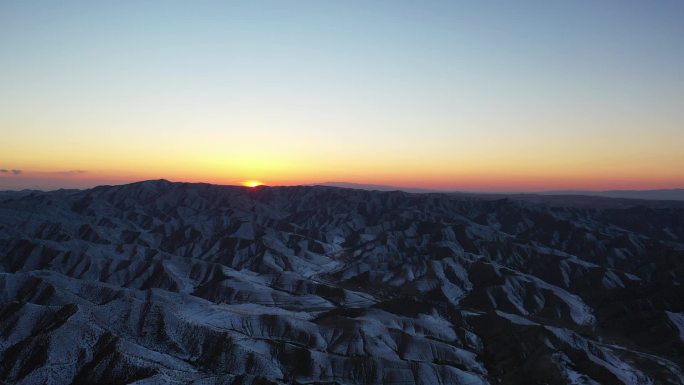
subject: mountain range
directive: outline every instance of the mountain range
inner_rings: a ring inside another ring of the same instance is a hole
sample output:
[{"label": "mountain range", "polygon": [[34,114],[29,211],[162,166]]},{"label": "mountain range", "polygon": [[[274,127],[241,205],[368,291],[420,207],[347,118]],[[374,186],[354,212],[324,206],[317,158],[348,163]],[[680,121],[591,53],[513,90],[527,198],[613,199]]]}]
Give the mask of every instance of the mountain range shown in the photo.
[{"label": "mountain range", "polygon": [[0,200],[0,384],[346,384],[684,384],[684,202],[555,195],[410,193],[321,186],[261,187],[252,188],[157,180],[80,190],[2,192]]},{"label": "mountain range", "polygon": [[[614,198],[639,199],[648,200],[684,200],[684,189],[679,188],[673,189],[630,190],[607,190],[603,191],[583,190],[557,190],[508,193],[491,193],[491,194],[504,196],[520,194],[525,195],[559,195],[563,196],[572,195],[595,196]],[[430,189],[370,184],[363,184],[343,182],[325,182],[318,185],[335,187],[350,188],[377,191],[402,191],[414,193],[440,193],[459,192],[437,189]],[[473,192],[460,192],[466,194],[473,194]]]}]

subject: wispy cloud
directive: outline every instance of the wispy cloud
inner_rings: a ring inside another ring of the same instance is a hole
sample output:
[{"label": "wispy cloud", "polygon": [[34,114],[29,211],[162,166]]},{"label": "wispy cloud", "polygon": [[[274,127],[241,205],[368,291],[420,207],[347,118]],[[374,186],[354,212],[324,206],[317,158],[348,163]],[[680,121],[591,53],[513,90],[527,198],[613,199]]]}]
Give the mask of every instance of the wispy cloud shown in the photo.
[{"label": "wispy cloud", "polygon": [[78,175],[83,174],[88,172],[85,170],[80,170],[76,169],[78,170],[72,170],[60,171],[50,172],[50,174],[57,175],[62,175],[67,176]]},{"label": "wispy cloud", "polygon": [[38,171],[14,169],[0,169],[0,174],[11,175],[23,175],[29,177],[33,176],[34,177],[63,177],[74,176],[84,174],[88,171],[77,169],[72,170],[54,171]]}]

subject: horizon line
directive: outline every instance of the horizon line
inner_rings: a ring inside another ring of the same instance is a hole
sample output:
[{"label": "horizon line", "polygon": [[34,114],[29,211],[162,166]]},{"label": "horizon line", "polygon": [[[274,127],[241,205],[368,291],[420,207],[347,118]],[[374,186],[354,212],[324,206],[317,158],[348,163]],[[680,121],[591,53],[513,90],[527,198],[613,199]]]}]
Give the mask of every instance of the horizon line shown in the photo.
[{"label": "horizon line", "polygon": [[61,187],[52,189],[48,188],[1,188],[0,192],[12,192],[31,191],[50,192],[64,190],[77,190],[82,191],[100,187],[132,185],[148,182],[162,181],[177,184],[205,184],[217,186],[226,186],[250,188],[259,187],[282,187],[315,186],[355,189],[374,191],[400,191],[412,193],[453,193],[476,194],[506,195],[523,194],[548,194],[571,195],[580,195],[584,193],[638,192],[684,191],[684,186],[641,189],[584,189],[578,188],[556,189],[510,191],[506,190],[495,191],[489,190],[436,188],[424,187],[413,187],[397,185],[389,185],[370,183],[362,183],[338,181],[327,181],[310,183],[288,184],[273,184],[263,183],[256,186],[247,186],[236,183],[220,183],[200,181],[174,180],[163,178],[151,178],[119,183],[106,183],[98,184],[88,187]]}]

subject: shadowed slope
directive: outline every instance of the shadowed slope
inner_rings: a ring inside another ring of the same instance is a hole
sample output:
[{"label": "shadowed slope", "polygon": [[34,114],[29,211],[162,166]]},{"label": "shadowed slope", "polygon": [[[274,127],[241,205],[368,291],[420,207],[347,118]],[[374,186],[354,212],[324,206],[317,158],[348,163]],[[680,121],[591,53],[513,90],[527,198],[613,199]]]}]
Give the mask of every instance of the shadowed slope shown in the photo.
[{"label": "shadowed slope", "polygon": [[496,198],[460,195],[365,191],[319,186],[250,188],[179,183],[160,180],[90,189],[9,195],[0,200],[0,330],[1,378],[10,383],[202,383],[485,384],[586,383],[615,384],[682,383],[684,315],[684,209],[676,205],[600,199],[574,204],[576,198]]}]

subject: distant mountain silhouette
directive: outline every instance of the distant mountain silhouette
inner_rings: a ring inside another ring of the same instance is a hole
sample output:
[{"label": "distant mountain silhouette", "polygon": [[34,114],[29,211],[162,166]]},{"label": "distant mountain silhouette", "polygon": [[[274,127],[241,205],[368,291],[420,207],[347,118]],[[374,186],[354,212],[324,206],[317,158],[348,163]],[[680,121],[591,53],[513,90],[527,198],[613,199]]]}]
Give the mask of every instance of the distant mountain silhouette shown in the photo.
[{"label": "distant mountain silhouette", "polygon": [[658,200],[684,200],[684,189],[657,189],[653,190],[619,190],[597,191],[582,191],[568,190],[543,192],[543,194],[566,195],[582,195],[597,196],[613,198],[626,198],[635,199]]},{"label": "distant mountain silhouette", "polygon": [[611,198],[643,199],[646,200],[684,200],[684,189],[679,188],[674,189],[634,190],[616,190],[598,191],[576,190],[563,190],[519,192],[514,193],[500,192],[493,193],[479,192],[469,192],[453,190],[426,189],[372,184],[361,184],[345,182],[335,182],[333,181],[315,184],[316,185],[358,189],[374,191],[401,191],[413,193],[464,193],[468,194],[517,195],[537,194],[546,195],[574,195],[595,196]]},{"label": "distant mountain silhouette", "polygon": [[368,184],[364,184],[344,182],[339,182],[331,181],[329,182],[317,183],[312,185],[335,187],[348,188],[375,191],[400,191],[412,193],[426,193],[445,192],[449,192],[449,191],[433,189],[411,188],[387,185]]}]

